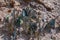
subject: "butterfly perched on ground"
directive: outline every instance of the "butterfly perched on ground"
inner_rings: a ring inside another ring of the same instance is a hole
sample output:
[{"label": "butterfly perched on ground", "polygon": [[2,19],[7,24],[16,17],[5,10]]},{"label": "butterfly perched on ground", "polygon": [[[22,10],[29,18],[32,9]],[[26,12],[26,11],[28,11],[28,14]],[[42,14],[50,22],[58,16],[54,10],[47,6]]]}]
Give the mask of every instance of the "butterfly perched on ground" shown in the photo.
[{"label": "butterfly perched on ground", "polygon": [[50,23],[49,21],[45,27],[47,27],[54,28],[55,26],[55,19],[51,19],[53,20],[50,20]]},{"label": "butterfly perched on ground", "polygon": [[24,9],[23,8],[22,14],[23,18],[24,16],[28,16],[28,14],[26,10]]}]

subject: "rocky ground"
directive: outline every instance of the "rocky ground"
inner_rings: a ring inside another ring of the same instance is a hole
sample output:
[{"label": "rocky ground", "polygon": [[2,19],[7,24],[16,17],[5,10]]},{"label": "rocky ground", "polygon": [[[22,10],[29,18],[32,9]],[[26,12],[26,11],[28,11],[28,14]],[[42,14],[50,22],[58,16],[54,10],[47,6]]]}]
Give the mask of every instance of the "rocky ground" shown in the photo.
[{"label": "rocky ground", "polygon": [[[9,40],[9,39],[3,39],[4,34],[8,34],[4,32],[2,33],[2,30],[4,30],[4,26],[5,26],[4,18],[6,17],[9,16],[9,23],[11,23],[12,25],[14,24],[12,24],[13,16],[12,15],[13,15],[13,13],[15,13],[15,16],[17,18],[17,15],[20,16],[21,13],[22,13],[23,9],[26,9],[27,8],[27,11],[32,10],[30,12],[32,15],[35,15],[36,17],[35,19],[31,19],[33,23],[33,22],[36,23],[37,22],[37,30],[36,31],[38,31],[39,27],[42,28],[43,25],[43,28],[45,28],[46,24],[48,24],[47,22],[49,22],[51,19],[55,19],[55,26],[54,27],[55,27],[55,29],[51,29],[51,33],[49,32],[45,31],[48,30],[49,28],[46,29],[42,32],[46,35],[42,36],[40,34],[38,38],[36,37],[36,38],[34,38],[34,40],[60,40],[60,37],[59,36],[60,36],[60,28],[59,28],[60,27],[60,0],[35,0],[35,1],[34,0],[0,0],[0,31],[1,31],[0,33],[1,33],[0,35],[2,36],[0,36],[0,40]],[[26,35],[24,35],[25,33],[22,34],[22,32],[19,37],[17,36],[17,40],[33,40],[33,39],[30,38],[30,39],[28,39],[29,36]],[[21,32],[22,30],[27,30],[27,28],[26,29],[20,29]],[[36,18],[39,20],[36,20]],[[13,39],[10,39],[10,40],[13,40]],[[9,25],[8,23],[7,25]],[[26,25],[24,25],[22,27]],[[43,18],[43,21],[42,21]],[[30,8],[28,9],[28,8]],[[10,28],[10,26],[9,27]],[[29,14],[30,15],[30,14]],[[36,14],[36,15],[35,14]],[[30,16],[29,16],[30,17]],[[55,18],[56,18],[56,19]],[[28,23],[27,23],[28,24]],[[6,28],[7,29],[7,28]]]}]

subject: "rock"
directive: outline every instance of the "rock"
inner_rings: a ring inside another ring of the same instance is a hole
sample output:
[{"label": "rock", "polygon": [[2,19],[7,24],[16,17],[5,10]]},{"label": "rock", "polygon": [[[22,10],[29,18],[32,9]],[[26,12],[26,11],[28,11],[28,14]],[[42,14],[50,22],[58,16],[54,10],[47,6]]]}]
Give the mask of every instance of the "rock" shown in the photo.
[{"label": "rock", "polygon": [[13,5],[18,6],[21,4],[19,2],[15,1],[15,4]]}]

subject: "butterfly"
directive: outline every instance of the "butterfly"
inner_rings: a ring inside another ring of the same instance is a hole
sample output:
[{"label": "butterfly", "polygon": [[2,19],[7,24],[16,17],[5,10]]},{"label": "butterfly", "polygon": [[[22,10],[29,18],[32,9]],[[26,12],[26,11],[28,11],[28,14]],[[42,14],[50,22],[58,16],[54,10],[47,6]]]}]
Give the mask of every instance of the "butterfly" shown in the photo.
[{"label": "butterfly", "polygon": [[24,9],[23,8],[22,14],[23,18],[24,16],[28,16],[28,14],[26,10]]}]

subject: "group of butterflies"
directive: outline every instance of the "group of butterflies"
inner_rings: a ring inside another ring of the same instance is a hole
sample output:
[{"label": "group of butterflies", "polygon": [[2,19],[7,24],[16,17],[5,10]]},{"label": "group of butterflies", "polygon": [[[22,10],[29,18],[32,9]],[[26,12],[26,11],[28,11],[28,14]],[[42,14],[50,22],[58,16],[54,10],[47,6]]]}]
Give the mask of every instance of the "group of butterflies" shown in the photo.
[{"label": "group of butterflies", "polygon": [[[28,17],[29,14],[28,13],[26,9],[23,9],[22,13],[22,17],[20,16],[19,16],[15,23],[16,26],[19,27],[20,27],[20,25],[24,23],[22,19],[24,17]],[[31,23],[29,27],[29,31],[30,30],[34,32],[36,29],[37,28],[36,23]],[[48,23],[47,22],[46,28],[48,24],[49,27],[50,24],[50,27],[56,27],[54,26],[55,24],[55,19],[53,19]],[[6,19],[8,20],[9,17],[7,15]]]}]

